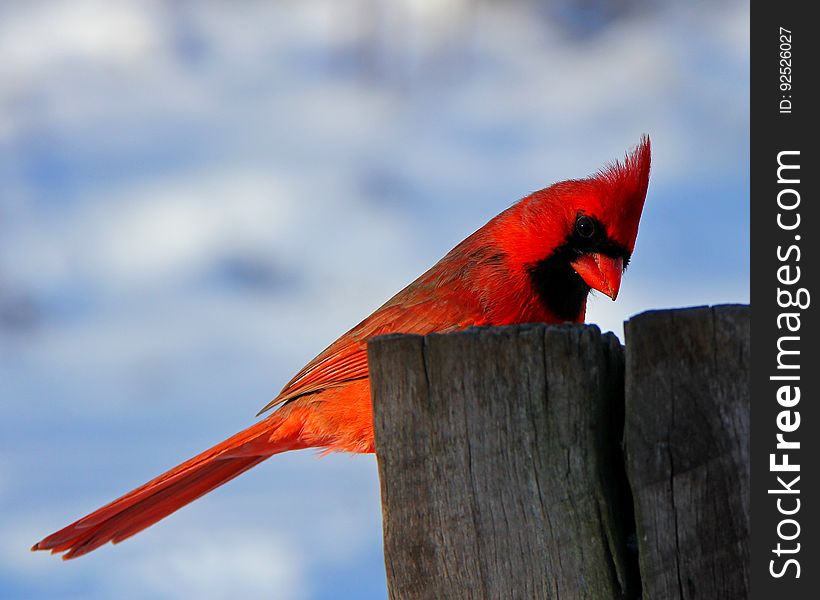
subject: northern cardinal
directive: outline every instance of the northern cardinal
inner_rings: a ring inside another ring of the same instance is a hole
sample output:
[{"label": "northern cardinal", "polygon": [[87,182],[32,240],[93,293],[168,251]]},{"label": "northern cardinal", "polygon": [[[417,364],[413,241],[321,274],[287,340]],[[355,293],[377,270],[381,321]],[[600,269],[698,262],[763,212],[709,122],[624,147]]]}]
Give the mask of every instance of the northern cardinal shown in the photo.
[{"label": "northern cardinal", "polygon": [[280,406],[268,417],[40,541],[32,549],[63,553],[63,560],[81,556],[110,541],[117,544],[277,453],[316,446],[329,451],[373,453],[374,441],[366,346],[372,336],[399,332],[420,334],[455,331],[472,326],[543,322],[584,322],[587,296],[592,288],[615,300],[623,273],[633,250],[649,180],[651,144],[646,136],[622,163],[617,162],[587,179],[563,181],[523,198],[460,243],[440,261],[307,364],[261,412]]}]

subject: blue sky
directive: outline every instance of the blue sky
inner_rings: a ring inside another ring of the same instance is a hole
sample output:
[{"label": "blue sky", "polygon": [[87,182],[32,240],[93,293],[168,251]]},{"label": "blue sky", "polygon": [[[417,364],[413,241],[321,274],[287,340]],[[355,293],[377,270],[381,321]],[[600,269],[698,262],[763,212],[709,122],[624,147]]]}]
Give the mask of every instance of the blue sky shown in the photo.
[{"label": "blue sky", "polygon": [[247,4],[83,0],[36,3],[9,1],[0,10],[0,250],[0,598],[223,598],[232,594],[297,600],[385,597],[376,463],[371,456],[317,456],[309,451],[276,457],[130,541],[70,563],[27,551],[35,540],[253,422],[253,416],[303,364],[482,224],[520,197],[555,181],[586,176],[622,154],[646,132],[653,140],[653,174],[636,250],[617,303],[600,296],[590,300],[588,319],[622,335],[622,320],[645,309],[748,300],[749,265],[748,6],[741,2],[676,3],[604,16],[576,11],[572,2],[553,3],[550,12],[531,2],[331,0]]}]

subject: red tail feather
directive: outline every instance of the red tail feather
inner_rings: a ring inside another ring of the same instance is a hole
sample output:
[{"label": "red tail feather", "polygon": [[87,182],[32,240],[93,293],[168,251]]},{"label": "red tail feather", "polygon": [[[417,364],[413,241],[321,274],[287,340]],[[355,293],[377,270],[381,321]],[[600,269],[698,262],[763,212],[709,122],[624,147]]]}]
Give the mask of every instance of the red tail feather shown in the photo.
[{"label": "red tail feather", "polygon": [[45,538],[33,546],[32,550],[49,550],[53,553],[65,552],[62,559],[71,559],[85,554],[108,542],[117,543],[139,532],[275,454],[300,447],[297,441],[290,439],[278,439],[277,432],[283,420],[275,414],[170,470],[103,507]]}]

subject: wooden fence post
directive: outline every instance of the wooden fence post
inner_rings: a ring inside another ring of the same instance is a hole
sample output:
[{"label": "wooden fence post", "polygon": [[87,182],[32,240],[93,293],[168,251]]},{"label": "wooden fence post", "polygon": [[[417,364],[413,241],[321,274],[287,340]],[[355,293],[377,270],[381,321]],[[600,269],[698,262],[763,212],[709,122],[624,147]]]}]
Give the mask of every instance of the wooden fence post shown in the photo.
[{"label": "wooden fence post", "polygon": [[716,599],[729,600],[749,598],[749,409],[750,308],[746,305],[645,312],[626,323],[626,416],[625,437],[627,469],[633,493],[644,598],[664,600]]},{"label": "wooden fence post", "polygon": [[613,334],[602,336],[596,327],[550,327],[530,325],[426,336],[387,336],[370,342],[369,357],[384,518],[385,551],[390,599],[449,599],[622,598],[634,593],[635,560],[631,568],[620,513],[625,481],[620,446],[623,393],[623,359],[621,346]]},{"label": "wooden fence post", "polygon": [[593,327],[528,325],[425,336],[387,336],[373,340],[368,349],[384,521],[385,556],[390,600],[592,599],[737,600],[749,597],[749,306],[723,306],[645,313],[630,320],[626,327],[626,358],[616,338]]}]

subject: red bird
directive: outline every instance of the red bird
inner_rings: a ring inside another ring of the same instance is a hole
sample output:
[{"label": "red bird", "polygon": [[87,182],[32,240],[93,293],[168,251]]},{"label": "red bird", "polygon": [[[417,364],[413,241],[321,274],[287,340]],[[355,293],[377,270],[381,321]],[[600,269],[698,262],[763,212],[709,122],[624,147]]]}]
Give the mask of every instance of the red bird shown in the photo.
[{"label": "red bird", "polygon": [[279,406],[270,416],[130,492],[35,544],[32,550],[50,550],[68,559],[81,556],[108,542],[117,543],[137,533],[273,455],[290,450],[317,447],[330,451],[373,453],[374,441],[366,346],[370,337],[390,333],[424,334],[459,330],[472,326],[543,322],[584,322],[587,294],[594,288],[615,300],[623,272],[633,251],[648,184],[650,168],[650,142],[646,136],[622,164],[618,162],[587,179],[560,182],[528,196],[504,211],[455,247],[444,258],[307,364],[260,413]]}]

